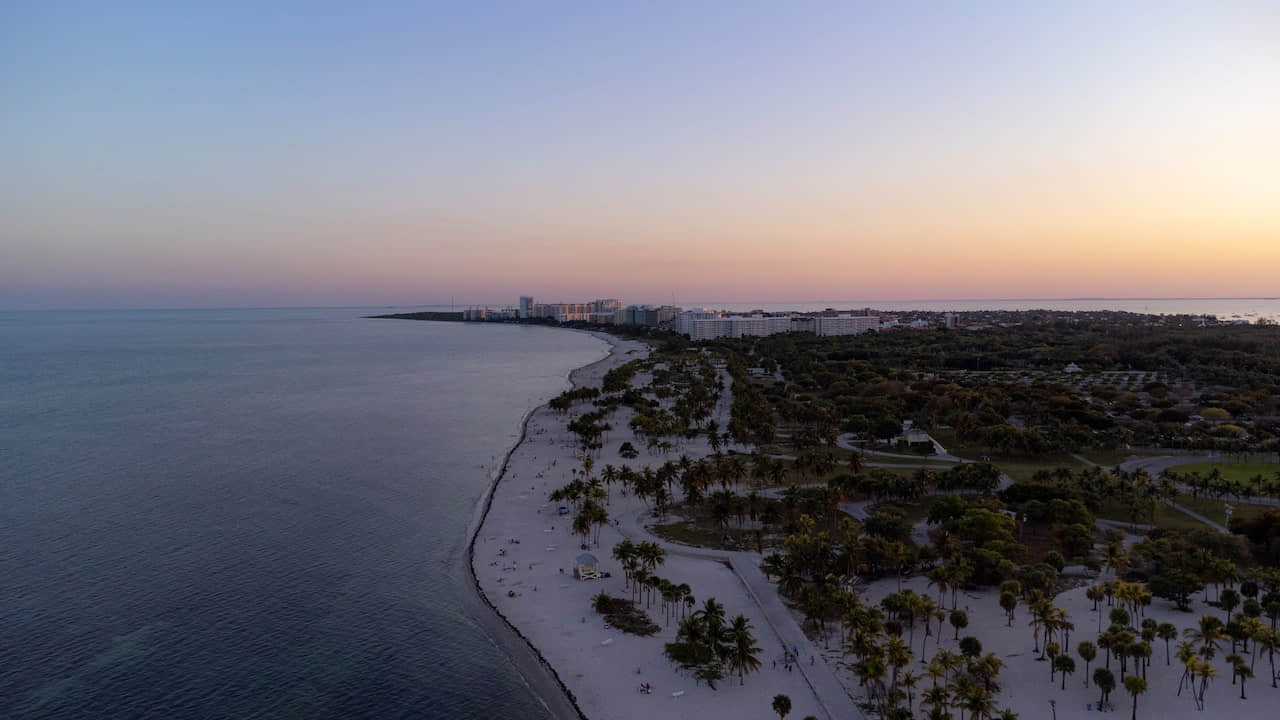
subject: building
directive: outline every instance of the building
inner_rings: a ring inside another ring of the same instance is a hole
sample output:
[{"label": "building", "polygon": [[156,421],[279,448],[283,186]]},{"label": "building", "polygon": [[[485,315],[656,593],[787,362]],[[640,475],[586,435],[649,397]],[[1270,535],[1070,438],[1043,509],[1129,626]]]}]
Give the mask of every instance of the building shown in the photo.
[{"label": "building", "polygon": [[577,556],[574,563],[573,570],[573,575],[580,580],[592,580],[600,578],[599,561],[593,554],[585,552]]},{"label": "building", "polygon": [[534,298],[531,296],[520,296],[519,301],[518,310],[520,319],[528,319],[533,316]]},{"label": "building", "polygon": [[531,297],[521,297],[522,304],[527,298],[530,309],[528,318],[553,320],[560,323],[575,322],[585,322],[601,324],[612,324],[616,322],[617,312],[621,307],[621,301],[617,299],[600,299],[585,303],[534,303]]},{"label": "building", "polygon": [[841,314],[834,316],[820,316],[813,318],[813,332],[820,336],[852,335],[880,329],[880,320],[879,316]]},{"label": "building", "polygon": [[677,314],[681,312],[680,308],[670,306],[630,305],[618,310],[616,315],[618,324],[657,327],[669,326],[674,320]]},{"label": "building", "polygon": [[957,314],[950,312],[946,312],[943,316],[943,327],[947,329],[957,329],[959,326],[959,318]]},{"label": "building", "polygon": [[792,319],[790,315],[771,315],[755,314],[746,316],[734,315],[727,315],[702,309],[682,312],[675,318],[676,332],[686,335],[693,340],[707,340],[726,337],[733,338],[753,336],[764,336],[791,331]]}]

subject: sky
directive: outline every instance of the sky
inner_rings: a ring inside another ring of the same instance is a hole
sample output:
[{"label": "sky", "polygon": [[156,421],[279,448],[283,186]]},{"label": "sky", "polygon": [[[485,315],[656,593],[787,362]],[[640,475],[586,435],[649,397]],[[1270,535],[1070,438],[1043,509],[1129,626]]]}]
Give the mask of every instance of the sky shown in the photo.
[{"label": "sky", "polygon": [[1242,297],[1280,293],[1280,2],[1199,2],[575,2],[82,2],[9,0],[0,4],[0,308],[506,303],[525,293],[550,301],[613,297],[640,302],[687,298],[733,302],[1060,297]]}]

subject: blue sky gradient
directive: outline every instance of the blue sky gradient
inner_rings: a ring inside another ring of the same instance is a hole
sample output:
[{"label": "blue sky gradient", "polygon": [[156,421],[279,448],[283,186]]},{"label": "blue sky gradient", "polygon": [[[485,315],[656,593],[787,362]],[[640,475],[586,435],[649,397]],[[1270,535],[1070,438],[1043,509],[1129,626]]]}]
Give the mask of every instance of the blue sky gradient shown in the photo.
[{"label": "blue sky gradient", "polygon": [[[663,298],[670,292],[733,299],[989,297],[1027,295],[1242,295],[1280,292],[1256,267],[1280,247],[1274,189],[1280,186],[1280,10],[1263,2],[1015,3],[544,3],[254,3],[234,1],[214,4],[9,2],[0,7],[0,188],[0,307],[376,303],[503,299],[520,291],[568,297],[602,294]],[[1095,276],[1082,272],[1119,252],[1118,269]],[[1014,253],[1021,277],[990,271]],[[1064,243],[1085,253],[1079,263],[1059,261]],[[1134,275],[1132,264],[1154,253],[1166,258]]]}]

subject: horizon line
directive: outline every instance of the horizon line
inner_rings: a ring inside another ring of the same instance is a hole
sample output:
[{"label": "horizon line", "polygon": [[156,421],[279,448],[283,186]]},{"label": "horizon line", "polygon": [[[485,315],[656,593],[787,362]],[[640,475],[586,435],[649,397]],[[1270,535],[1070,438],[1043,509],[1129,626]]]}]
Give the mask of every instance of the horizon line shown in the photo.
[{"label": "horizon line", "polygon": [[[732,301],[728,300],[703,301],[706,305],[719,304],[790,304],[855,303],[866,306],[872,306],[877,303],[1000,302],[1060,302],[1083,301],[1163,301],[1179,300],[1186,301],[1211,300],[1256,300],[1273,301],[1280,300],[1278,296],[1177,296],[1155,297],[1012,297],[964,298],[921,298],[901,300],[767,300]],[[344,305],[251,305],[201,306],[128,306],[96,307],[80,306],[13,308],[0,308],[0,312],[117,311],[262,310],[337,309],[382,309],[453,306],[476,306],[484,304],[469,302],[456,303],[429,302],[425,303],[408,303]]]}]

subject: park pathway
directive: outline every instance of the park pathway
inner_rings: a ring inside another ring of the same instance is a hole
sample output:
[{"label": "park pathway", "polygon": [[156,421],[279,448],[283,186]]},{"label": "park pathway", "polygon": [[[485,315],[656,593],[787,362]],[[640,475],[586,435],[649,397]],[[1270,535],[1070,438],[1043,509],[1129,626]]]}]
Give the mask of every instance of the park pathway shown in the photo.
[{"label": "park pathway", "polygon": [[[783,649],[794,652],[802,659],[807,656],[821,657],[820,649],[813,646],[778,593],[777,588],[760,568],[761,556],[752,552],[719,550],[693,547],[668,541],[650,533],[644,524],[644,518],[650,511],[645,508],[619,516],[617,528],[623,536],[636,541],[650,541],[658,543],[671,555],[722,562],[728,565],[742,583],[751,598],[761,610],[777,641]],[[830,720],[861,720],[864,716],[825,661],[811,665],[800,661],[794,666],[802,675]]]},{"label": "park pathway", "polygon": [[[1166,469],[1177,465],[1198,462],[1205,462],[1212,461],[1206,458],[1182,456],[1156,456],[1158,457],[1135,458],[1121,464],[1119,468],[1129,471],[1141,469],[1154,476]],[[1224,534],[1229,534],[1229,530],[1225,527],[1192,510],[1167,499],[1161,499],[1164,504],[1193,518]],[[1080,454],[1071,454],[1074,458],[1091,467],[1099,467],[1097,464]],[[1186,487],[1179,483],[1177,488],[1181,491],[1187,491]],[[1098,519],[1098,523],[1104,522]],[[1148,528],[1152,526],[1142,526]]]}]

